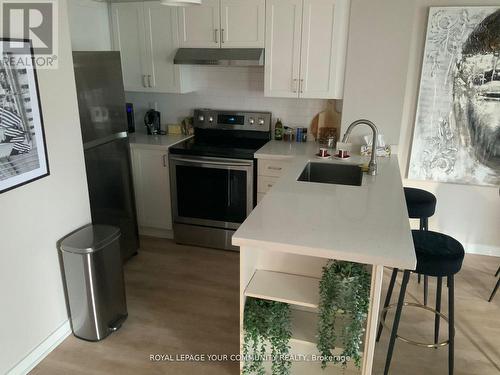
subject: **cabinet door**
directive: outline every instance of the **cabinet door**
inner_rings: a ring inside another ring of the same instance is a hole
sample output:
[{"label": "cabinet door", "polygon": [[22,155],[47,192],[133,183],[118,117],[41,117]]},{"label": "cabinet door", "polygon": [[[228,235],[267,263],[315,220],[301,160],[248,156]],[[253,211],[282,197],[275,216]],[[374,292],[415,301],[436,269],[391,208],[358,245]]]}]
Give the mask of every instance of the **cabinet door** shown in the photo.
[{"label": "cabinet door", "polygon": [[264,39],[265,31],[265,0],[221,0],[221,44],[222,48],[263,48],[265,43]]},{"label": "cabinet door", "polygon": [[178,47],[177,10],[175,7],[164,6],[157,2],[146,2],[144,6],[146,31],[147,48],[150,52],[146,54],[151,57],[147,68],[148,72],[148,84],[151,83],[151,91],[164,92],[177,92],[179,89],[179,68],[173,64],[174,55]]},{"label": "cabinet door", "polygon": [[302,5],[302,0],[267,0],[266,5],[266,41],[265,46],[266,50],[265,73],[265,96],[288,97],[298,97],[298,88],[300,57],[301,35]]},{"label": "cabinet door", "polygon": [[179,28],[180,46],[190,48],[216,48],[220,46],[220,15],[219,0],[203,0],[201,5],[182,7],[178,9],[179,21]]},{"label": "cabinet door", "polygon": [[112,3],[112,10],[113,31],[114,45],[114,49],[120,51],[124,85],[124,89],[130,91],[144,91],[147,86],[147,82],[145,62],[146,52],[144,14],[144,10],[143,3],[130,2],[132,3]]},{"label": "cabinet door", "polygon": [[300,90],[300,97],[307,98],[342,98],[342,93],[346,46],[349,5],[349,1],[343,0],[304,0],[302,31]]},{"label": "cabinet door", "polygon": [[159,150],[138,149],[132,149],[132,163],[134,184],[139,227],[146,227],[171,230],[172,228],[171,210],[168,158],[167,151]]}]

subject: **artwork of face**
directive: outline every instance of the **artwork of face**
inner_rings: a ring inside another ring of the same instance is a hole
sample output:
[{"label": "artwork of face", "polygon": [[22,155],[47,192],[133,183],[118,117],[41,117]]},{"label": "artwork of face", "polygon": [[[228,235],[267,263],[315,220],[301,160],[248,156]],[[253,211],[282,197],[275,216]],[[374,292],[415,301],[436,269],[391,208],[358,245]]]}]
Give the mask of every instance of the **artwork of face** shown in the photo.
[{"label": "artwork of face", "polygon": [[454,109],[456,121],[460,128],[460,137],[463,144],[476,159],[485,166],[494,170],[500,170],[500,9],[484,19],[473,31],[462,47],[462,59],[457,65],[454,83]]},{"label": "artwork of face", "polygon": [[408,174],[409,179],[429,180],[445,182],[495,186],[500,185],[500,7],[430,7],[416,116]]}]

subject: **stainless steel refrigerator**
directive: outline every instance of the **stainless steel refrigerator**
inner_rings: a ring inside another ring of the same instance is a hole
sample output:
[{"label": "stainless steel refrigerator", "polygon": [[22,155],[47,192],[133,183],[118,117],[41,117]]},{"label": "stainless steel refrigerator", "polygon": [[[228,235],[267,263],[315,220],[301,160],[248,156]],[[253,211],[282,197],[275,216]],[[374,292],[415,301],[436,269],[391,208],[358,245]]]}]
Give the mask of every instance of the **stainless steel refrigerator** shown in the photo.
[{"label": "stainless steel refrigerator", "polygon": [[119,52],[73,52],[74,67],[81,127],[84,148],[87,178],[93,224],[106,224],[118,226],[122,232],[120,241],[123,262],[136,254],[139,247],[138,232],[133,187],[131,173],[131,166],[124,93],[120,57]]}]

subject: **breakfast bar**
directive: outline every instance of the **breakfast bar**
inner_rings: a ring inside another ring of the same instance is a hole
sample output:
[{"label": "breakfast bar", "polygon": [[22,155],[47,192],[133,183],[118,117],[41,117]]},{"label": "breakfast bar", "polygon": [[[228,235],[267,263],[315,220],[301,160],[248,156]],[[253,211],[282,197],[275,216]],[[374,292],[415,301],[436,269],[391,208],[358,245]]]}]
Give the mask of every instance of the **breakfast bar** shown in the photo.
[{"label": "breakfast bar", "polygon": [[[319,170],[333,170],[367,163],[367,158],[355,154],[346,160],[319,160],[314,156],[318,146],[313,143],[289,143],[271,141],[254,154],[260,166],[275,162],[282,168],[265,195],[260,196],[260,202],[233,236],[233,244],[240,247],[240,334],[243,341],[243,322],[246,297],[290,303],[292,314],[292,337],[290,341],[292,353],[303,354],[314,353],[316,349],[316,329],[318,302],[318,286],[323,267],[330,260],[346,261],[364,264],[371,274],[370,301],[364,337],[361,374],[371,374],[381,294],[383,270],[384,266],[415,270],[416,259],[397,157],[378,158],[378,174],[374,176],[363,173],[360,186],[353,186],[348,180],[337,183],[315,182],[302,178],[307,168],[315,167]],[[312,373],[323,371],[317,363],[296,361],[291,368],[291,374]],[[342,370],[339,366],[328,366],[323,373],[335,373]],[[354,366],[348,365],[345,373],[356,373]]]}]

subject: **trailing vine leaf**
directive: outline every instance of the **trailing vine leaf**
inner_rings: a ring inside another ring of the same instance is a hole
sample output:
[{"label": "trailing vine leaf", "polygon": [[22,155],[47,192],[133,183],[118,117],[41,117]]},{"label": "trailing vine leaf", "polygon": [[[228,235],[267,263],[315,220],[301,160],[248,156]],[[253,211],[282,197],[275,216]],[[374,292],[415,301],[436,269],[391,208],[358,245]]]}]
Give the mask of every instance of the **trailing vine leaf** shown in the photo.
[{"label": "trailing vine leaf", "polygon": [[289,350],[289,342],[291,335],[290,308],[288,304],[274,301],[263,300],[254,298],[247,298],[244,314],[244,333],[243,354],[245,358],[243,369],[243,374],[251,374],[264,375],[265,371],[263,362],[267,352],[267,345],[269,344],[272,361],[272,375],[286,375],[290,372],[291,362],[288,358]]},{"label": "trailing vine leaf", "polygon": [[[347,358],[354,360],[355,365],[359,368],[361,364],[361,351],[362,337],[369,304],[370,276],[363,265],[356,263],[330,260],[323,268],[323,273],[320,282],[320,292],[318,331],[318,349],[323,358],[322,363],[322,368],[326,367],[328,362],[341,363],[345,368],[347,364]],[[335,325],[339,319],[350,322],[339,332]],[[346,359],[342,360],[333,355],[333,351],[338,344],[344,351],[338,356]]]}]

